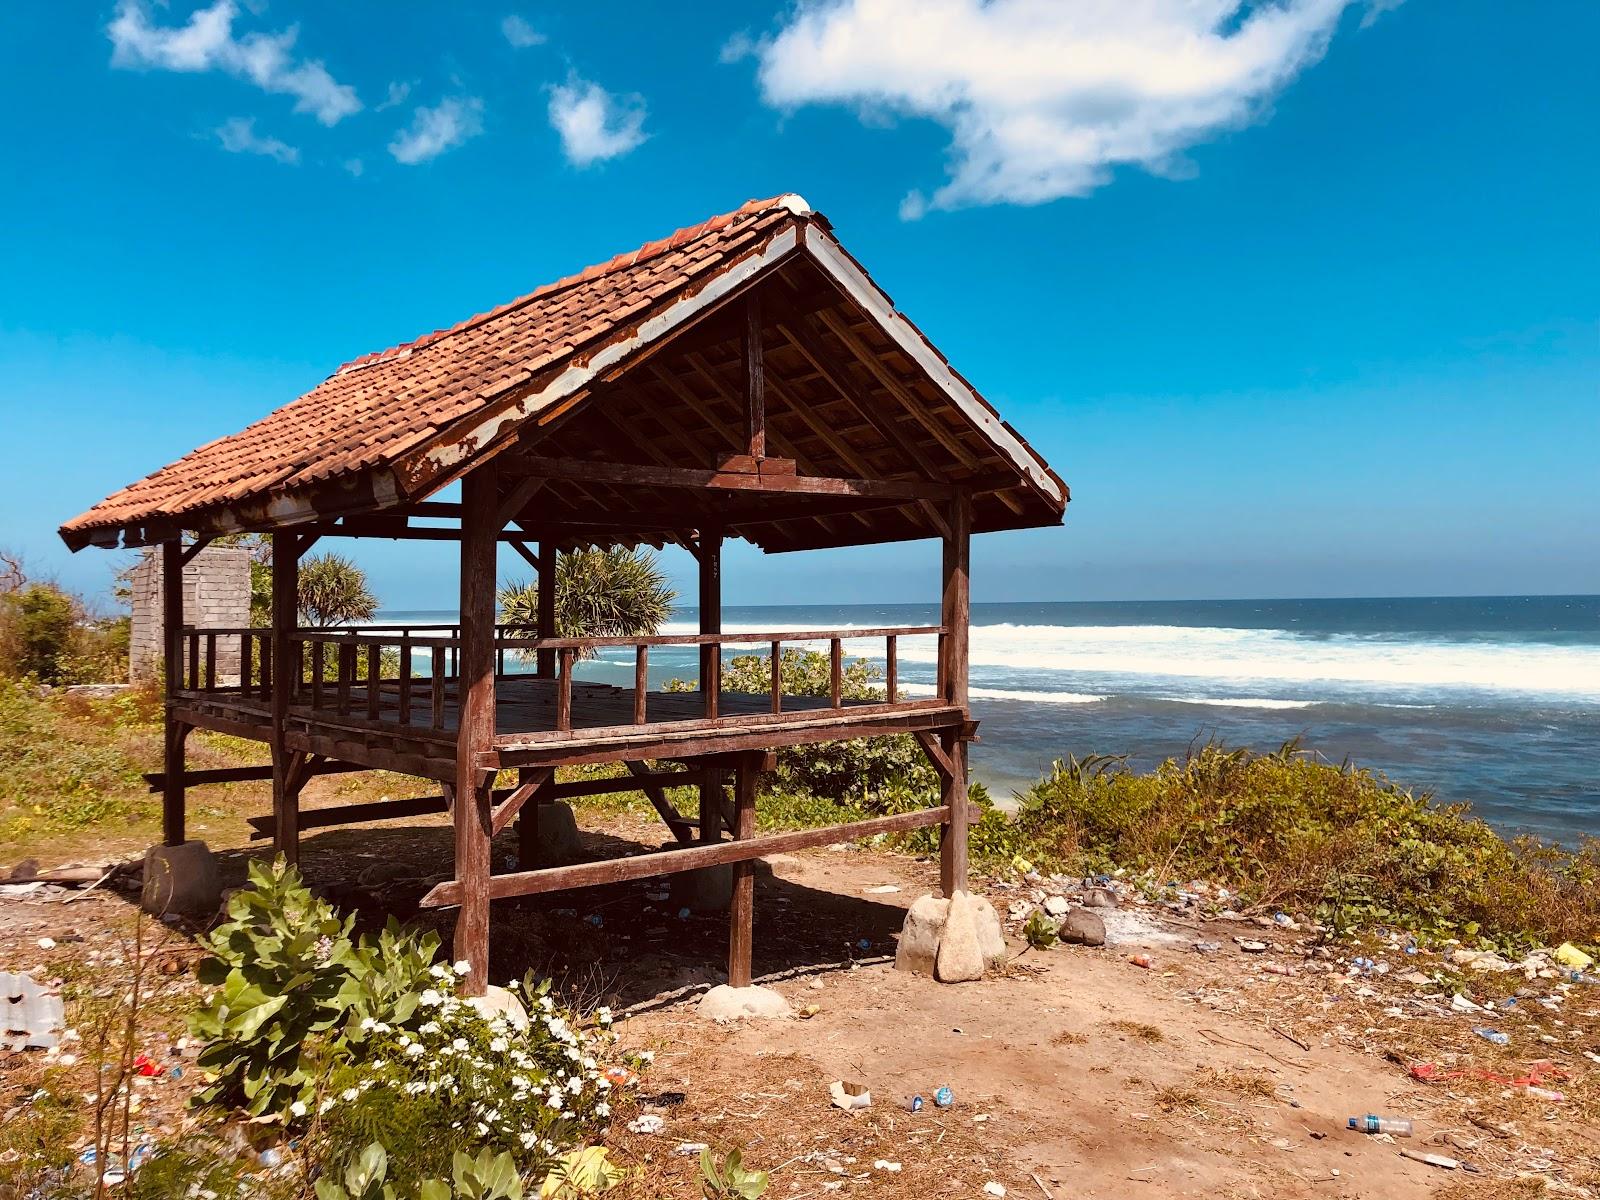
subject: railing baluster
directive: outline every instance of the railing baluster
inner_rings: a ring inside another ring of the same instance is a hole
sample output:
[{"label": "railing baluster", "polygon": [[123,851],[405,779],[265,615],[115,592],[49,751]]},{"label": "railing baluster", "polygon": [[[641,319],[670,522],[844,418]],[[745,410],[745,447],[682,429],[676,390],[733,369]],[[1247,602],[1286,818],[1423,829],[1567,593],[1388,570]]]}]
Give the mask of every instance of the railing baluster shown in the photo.
[{"label": "railing baluster", "polygon": [[253,695],[253,661],[254,635],[247,631],[241,636],[240,651],[240,681],[241,693],[245,698]]},{"label": "railing baluster", "polygon": [[312,706],[315,710],[321,707],[323,689],[324,663],[324,642],[319,638],[312,642],[311,658],[312,662],[312,679],[311,683],[312,699]]},{"label": "railing baluster", "polygon": [[886,636],[886,698],[889,703],[895,703],[898,698],[898,685],[897,636],[892,634]]},{"label": "railing baluster", "polygon": [[399,724],[409,726],[411,719],[412,660],[409,634],[403,634],[401,639],[400,660],[398,671],[398,688]]},{"label": "railing baluster", "polygon": [[770,644],[770,704],[771,712],[776,714],[781,712],[782,704],[782,676],[781,641],[774,640]]},{"label": "railing baluster", "polygon": [[366,707],[368,720],[376,721],[380,714],[381,648],[377,642],[371,642],[366,647],[367,686]]},{"label": "railing baluster", "polygon": [[835,637],[830,640],[830,695],[832,708],[839,709],[842,704],[842,639]]},{"label": "railing baluster", "polygon": [[437,647],[432,648],[430,677],[431,691],[431,721],[433,729],[442,729],[444,725],[444,694],[446,655],[445,647]]},{"label": "railing baluster", "polygon": [[564,648],[559,652],[560,671],[555,718],[555,727],[557,731],[567,731],[571,729],[572,721],[572,675],[576,651],[570,648]]},{"label": "railing baluster", "polygon": [[200,667],[199,634],[191,629],[188,636],[188,681],[189,691],[199,691]]},{"label": "railing baluster", "polygon": [[262,635],[261,640],[260,670],[261,676],[261,693],[264,698],[270,697],[273,685],[272,672],[272,657],[270,639],[269,635]]},{"label": "railing baluster", "polygon": [[206,636],[205,669],[205,691],[211,692],[216,690],[217,666],[217,636],[215,632],[208,632]]},{"label": "railing baluster", "polygon": [[337,647],[337,707],[340,715],[348,715],[351,708],[351,695],[356,647],[353,643],[341,641]]},{"label": "railing baluster", "polygon": [[648,666],[649,648],[647,644],[640,644],[636,648],[634,695],[634,723],[641,726],[647,722]]},{"label": "railing baluster", "polygon": [[716,719],[719,715],[722,643],[716,641],[709,643],[710,652],[706,657],[706,678],[702,683],[704,696],[705,718]]}]

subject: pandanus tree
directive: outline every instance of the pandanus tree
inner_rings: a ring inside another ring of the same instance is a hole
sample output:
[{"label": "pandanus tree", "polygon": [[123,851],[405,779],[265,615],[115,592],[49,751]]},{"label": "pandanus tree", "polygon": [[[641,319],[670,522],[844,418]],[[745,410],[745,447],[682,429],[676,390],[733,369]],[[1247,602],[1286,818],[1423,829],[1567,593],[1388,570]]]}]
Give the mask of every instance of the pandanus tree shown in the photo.
[{"label": "pandanus tree", "polygon": [[[536,630],[539,636],[581,637],[646,636],[656,633],[671,614],[676,597],[652,551],[620,548],[579,550],[559,556],[555,576],[555,630]],[[539,604],[537,579],[521,582],[507,582],[497,594],[503,623],[537,628]]]}]

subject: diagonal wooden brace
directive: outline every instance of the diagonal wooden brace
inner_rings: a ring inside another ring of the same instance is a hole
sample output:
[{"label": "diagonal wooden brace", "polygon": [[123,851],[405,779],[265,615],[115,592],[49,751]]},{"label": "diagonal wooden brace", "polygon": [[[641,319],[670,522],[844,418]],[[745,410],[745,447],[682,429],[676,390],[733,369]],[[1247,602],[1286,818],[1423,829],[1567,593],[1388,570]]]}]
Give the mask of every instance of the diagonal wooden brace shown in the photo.
[{"label": "diagonal wooden brace", "polygon": [[516,816],[523,806],[539,792],[554,776],[554,768],[545,767],[526,770],[523,779],[502,802],[495,806],[491,813],[491,836],[498,835]]},{"label": "diagonal wooden brace", "polygon": [[937,736],[932,731],[914,731],[914,735],[942,780],[947,781],[955,777],[957,768],[941,744]]}]

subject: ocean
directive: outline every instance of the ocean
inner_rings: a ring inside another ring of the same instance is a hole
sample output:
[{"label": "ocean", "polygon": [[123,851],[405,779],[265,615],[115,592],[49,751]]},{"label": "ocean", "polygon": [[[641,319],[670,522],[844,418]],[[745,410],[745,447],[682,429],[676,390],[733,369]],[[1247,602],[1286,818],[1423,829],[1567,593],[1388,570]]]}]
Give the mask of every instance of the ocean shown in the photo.
[{"label": "ocean", "polygon": [[[1269,751],[1294,738],[1331,761],[1351,760],[1448,802],[1465,801],[1497,828],[1569,842],[1600,827],[1600,597],[1529,597],[1009,603],[973,603],[971,618],[971,704],[981,738],[970,756],[973,772],[1001,799],[1027,786],[1067,754],[1127,754],[1133,766],[1146,769],[1206,738]],[[925,605],[724,607],[725,632],[936,624],[936,611]],[[932,639],[902,639],[900,673],[906,691],[931,693],[936,663]],[[652,653],[652,684],[696,673],[694,649],[660,648]],[[632,686],[632,654],[582,663],[579,676]],[[453,613],[385,612],[382,621],[453,621]],[[846,643],[846,651],[881,662],[882,640]],[[695,632],[697,614],[682,608],[663,632]]]}]

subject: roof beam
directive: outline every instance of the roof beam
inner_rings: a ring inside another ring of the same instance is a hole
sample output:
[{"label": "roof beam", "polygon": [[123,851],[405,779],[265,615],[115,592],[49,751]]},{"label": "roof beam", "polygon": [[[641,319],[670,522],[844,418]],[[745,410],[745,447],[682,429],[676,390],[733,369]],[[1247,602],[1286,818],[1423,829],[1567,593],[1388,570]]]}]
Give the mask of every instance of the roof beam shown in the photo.
[{"label": "roof beam", "polygon": [[929,481],[827,477],[790,474],[758,474],[530,456],[521,456],[518,463],[525,472],[547,479],[601,482],[627,486],[680,488],[699,490],[807,494],[875,499],[950,499],[959,490],[951,485]]}]

